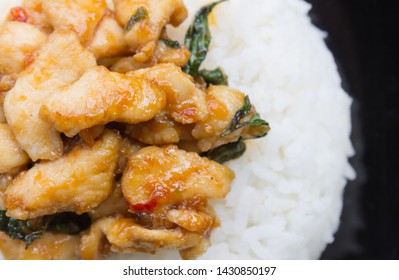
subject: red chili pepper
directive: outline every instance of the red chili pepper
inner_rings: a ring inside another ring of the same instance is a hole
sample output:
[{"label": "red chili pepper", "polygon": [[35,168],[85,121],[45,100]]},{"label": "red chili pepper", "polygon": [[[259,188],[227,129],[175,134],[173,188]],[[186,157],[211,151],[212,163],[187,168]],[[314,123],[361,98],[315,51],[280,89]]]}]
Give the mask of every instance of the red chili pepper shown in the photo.
[{"label": "red chili pepper", "polygon": [[26,23],[28,20],[28,15],[26,11],[26,10],[21,7],[15,7],[10,10],[10,17],[11,21],[15,21],[22,22]]},{"label": "red chili pepper", "polygon": [[130,207],[133,211],[138,212],[146,211],[149,212],[153,212],[157,204],[157,203],[156,199],[152,199],[144,203],[139,203],[132,205],[130,205]]}]

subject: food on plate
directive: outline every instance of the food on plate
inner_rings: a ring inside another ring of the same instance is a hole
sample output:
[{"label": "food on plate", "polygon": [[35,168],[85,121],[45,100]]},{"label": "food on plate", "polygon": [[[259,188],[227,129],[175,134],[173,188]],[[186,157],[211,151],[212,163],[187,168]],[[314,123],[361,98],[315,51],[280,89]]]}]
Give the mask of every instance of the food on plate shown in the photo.
[{"label": "food on plate", "polygon": [[[235,173],[220,163],[240,157],[246,149],[243,140],[264,137],[270,129],[268,123],[262,119],[245,94],[199,72],[193,73],[191,64],[194,60],[198,71],[208,50],[211,37],[208,25],[208,15],[219,2],[215,2],[201,10],[186,37],[204,36],[206,42],[190,43],[189,48],[168,37],[166,28],[169,24],[177,26],[187,17],[187,8],[181,0],[114,1],[114,11],[102,0],[72,1],[60,0],[25,1],[11,10],[7,19],[1,27],[0,40],[4,54],[0,60],[1,75],[10,77],[11,82],[2,79],[4,117],[0,129],[1,172],[0,247],[7,259],[101,259],[113,252],[141,252],[154,253],[163,248],[178,250],[183,259],[193,259],[203,254],[209,248],[211,232],[221,224],[208,200],[224,199],[229,192]],[[169,125],[157,125],[164,119],[169,120]],[[194,52],[198,48],[204,48],[201,54]],[[22,34],[31,32],[29,39]],[[193,31],[200,24],[202,29]],[[234,147],[241,149],[237,154]]]},{"label": "food on plate", "polygon": [[0,250],[5,259],[144,259],[148,258],[163,259],[299,259],[318,258],[337,228],[342,204],[342,192],[347,180],[355,176],[347,158],[354,153],[349,139],[351,98],[343,91],[334,60],[323,42],[324,34],[311,25],[308,15],[310,5],[301,0],[230,0],[226,1],[196,0],[14,0],[1,3],[4,22],[0,27],[0,125],[0,191]]}]

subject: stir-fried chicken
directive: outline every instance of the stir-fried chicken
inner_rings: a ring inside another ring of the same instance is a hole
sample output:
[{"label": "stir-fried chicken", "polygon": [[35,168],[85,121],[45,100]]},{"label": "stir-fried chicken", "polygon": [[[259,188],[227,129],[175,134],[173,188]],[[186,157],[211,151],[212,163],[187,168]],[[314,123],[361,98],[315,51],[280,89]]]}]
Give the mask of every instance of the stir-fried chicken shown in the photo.
[{"label": "stir-fried chicken", "polygon": [[29,158],[27,154],[21,149],[16,141],[14,136],[8,124],[0,124],[0,173],[12,173],[19,170],[18,169],[22,166],[29,162]]},{"label": "stir-fried chicken", "polygon": [[121,138],[116,131],[106,131],[100,139],[91,147],[86,147],[79,145],[69,153],[60,159],[52,162],[45,162],[37,164],[28,171],[21,173],[6,190],[4,197],[8,216],[23,220],[56,213],[70,211],[80,214],[87,212],[93,209],[110,196],[113,186],[114,176],[114,172],[117,165],[119,151],[121,144]]},{"label": "stir-fried chicken", "polygon": [[115,121],[130,123],[137,123],[150,120],[156,115],[165,107],[166,101],[165,93],[153,82],[133,75],[129,76],[108,71],[105,67],[98,66],[87,71],[81,78],[81,79],[69,87],[65,87],[56,92],[45,101],[40,113],[41,117],[53,125],[57,130],[62,132],[69,136],[74,136],[82,130],[96,125],[100,125]]},{"label": "stir-fried chicken", "polygon": [[38,114],[41,107],[46,100],[56,91],[74,82],[88,69],[96,64],[94,56],[80,45],[78,38],[72,30],[66,29],[60,29],[53,33],[40,51],[38,56],[34,62],[25,70],[21,74],[12,90],[7,95],[4,104],[4,109],[7,120],[14,133],[18,143],[29,155],[33,161],[40,159],[47,159],[52,160],[58,158],[62,155],[63,145],[58,131],[55,130],[50,123],[40,118]]}]

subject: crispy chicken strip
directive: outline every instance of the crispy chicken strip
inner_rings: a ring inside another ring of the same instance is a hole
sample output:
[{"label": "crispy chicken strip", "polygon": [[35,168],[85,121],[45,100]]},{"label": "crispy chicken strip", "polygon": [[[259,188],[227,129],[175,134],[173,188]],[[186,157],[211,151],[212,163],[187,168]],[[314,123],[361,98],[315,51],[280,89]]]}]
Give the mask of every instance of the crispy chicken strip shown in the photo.
[{"label": "crispy chicken strip", "polygon": [[12,131],[8,124],[0,124],[0,173],[12,173],[17,170],[22,166],[28,163],[29,159],[28,155],[21,149],[16,141]]},{"label": "crispy chicken strip", "polygon": [[127,201],[130,203],[132,211],[138,212],[143,211],[147,211],[151,212],[159,208],[166,206],[179,204],[186,200],[198,197],[209,199],[220,199],[225,197],[230,189],[230,185],[234,177],[234,173],[228,168],[215,162],[201,157],[195,153],[189,153],[179,149],[175,146],[167,146],[162,148],[151,146],[142,149],[130,157],[125,171],[122,178],[122,191]]},{"label": "crispy chicken strip", "polygon": [[100,125],[115,121],[130,123],[137,123],[150,120],[162,110],[166,103],[165,93],[153,82],[136,76],[130,76],[108,71],[104,66],[98,66],[86,72],[81,79],[71,86],[62,90],[48,98],[41,109],[40,116],[49,121],[57,130],[62,132],[69,136],[74,136],[82,130],[96,125]]},{"label": "crispy chicken strip", "polygon": [[40,108],[49,96],[61,88],[69,85],[74,82],[88,69],[96,65],[95,57],[80,45],[79,41],[75,33],[71,30],[57,30],[50,37],[40,51],[38,56],[34,63],[20,74],[20,76],[12,90],[7,94],[4,104],[4,109],[7,120],[15,135],[17,141],[24,150],[29,154],[30,158],[34,161],[41,159],[53,160],[60,157],[63,151],[63,144],[60,137],[59,132],[54,129],[51,124],[40,118],[38,114]]},{"label": "crispy chicken strip", "polygon": [[71,27],[78,35],[81,41],[84,45],[91,41],[95,29],[103,17],[107,7],[105,0],[43,0],[42,8],[44,13],[45,13],[56,30],[61,27]]},{"label": "crispy chicken strip", "polygon": [[81,248],[81,254],[83,259],[98,259],[102,257],[102,251],[106,242],[111,243],[111,251],[118,252],[146,252],[155,253],[157,249],[164,248],[168,248],[177,249],[182,251],[198,247],[202,247],[204,241],[206,242],[207,238],[199,234],[187,231],[183,229],[179,228],[171,230],[161,229],[147,229],[135,223],[132,218],[112,217],[100,219],[91,226],[90,231],[82,237]]},{"label": "crispy chicken strip", "polygon": [[14,21],[12,22],[6,22],[0,26],[0,74],[8,74],[19,73],[26,67],[29,60],[27,59],[34,51],[38,50],[47,37],[48,36],[30,24]]},{"label": "crispy chicken strip", "polygon": [[6,259],[11,260],[70,260],[79,259],[79,251],[80,235],[70,235],[59,233],[54,233],[46,232],[37,240],[27,248],[24,241],[12,239],[4,233],[0,231],[0,249]]},{"label": "crispy chicken strip", "polygon": [[[131,51],[136,53],[135,59],[140,62],[145,62],[151,59],[162,31],[165,26],[170,23],[174,26],[178,26],[187,16],[188,12],[182,0],[114,0],[115,8],[116,18],[121,25],[124,26],[127,33],[125,37],[127,42],[131,48]],[[134,20],[135,14],[138,19]]]},{"label": "crispy chicken strip", "polygon": [[134,72],[130,72],[126,75],[135,75],[154,81],[165,91],[167,98],[167,107],[164,109],[172,116],[175,121],[185,124],[194,123],[204,119],[208,116],[208,111],[205,92],[196,87],[191,77],[183,72],[182,72],[181,68],[169,63],[170,64],[159,64],[153,67],[140,70]]},{"label": "crispy chicken strip", "polygon": [[113,187],[114,175],[114,171],[117,165],[120,146],[122,140],[117,132],[108,130],[103,135],[92,147],[84,147],[80,145],[62,158],[52,162],[46,162],[37,164],[28,171],[20,174],[7,189],[4,196],[8,216],[23,220],[56,213],[61,212],[73,212],[80,214],[87,212],[93,209],[110,196]]}]

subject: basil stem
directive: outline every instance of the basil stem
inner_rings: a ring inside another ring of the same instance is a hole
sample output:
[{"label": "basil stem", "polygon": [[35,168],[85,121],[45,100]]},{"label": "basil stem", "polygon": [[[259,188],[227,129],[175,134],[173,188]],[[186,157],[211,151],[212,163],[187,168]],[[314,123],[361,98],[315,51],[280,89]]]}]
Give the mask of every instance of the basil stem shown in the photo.
[{"label": "basil stem", "polygon": [[176,49],[180,49],[181,47],[180,43],[177,41],[170,40],[161,38],[160,41],[164,43],[167,47]]},{"label": "basil stem", "polygon": [[134,15],[132,15],[125,28],[125,32],[129,32],[131,30],[135,23],[139,22],[143,20],[148,16],[148,12],[146,8],[144,7],[139,7]]}]

